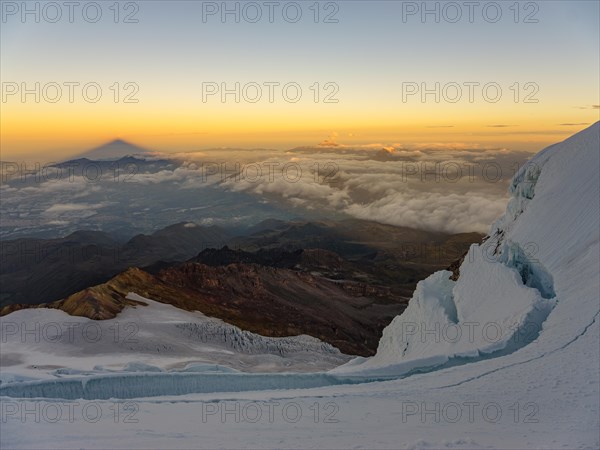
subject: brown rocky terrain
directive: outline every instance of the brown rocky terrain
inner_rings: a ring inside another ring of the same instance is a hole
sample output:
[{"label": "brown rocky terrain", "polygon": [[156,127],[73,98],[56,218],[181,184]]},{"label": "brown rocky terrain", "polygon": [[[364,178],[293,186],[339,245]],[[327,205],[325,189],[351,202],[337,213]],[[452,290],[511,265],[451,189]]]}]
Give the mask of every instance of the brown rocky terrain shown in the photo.
[{"label": "brown rocky terrain", "polygon": [[330,280],[307,272],[249,264],[233,264],[215,267],[189,262],[165,269],[154,275],[137,268],[131,268],[105,283],[82,290],[62,300],[42,305],[11,305],[0,309],[0,315],[5,315],[17,309],[40,306],[61,309],[69,314],[99,320],[113,318],[125,307],[141,304],[125,297],[130,292],[189,311],[197,310],[209,316],[216,317],[241,328],[266,336],[284,336],[308,334],[326,341],[348,354],[370,355],[374,353],[383,328],[406,307],[406,299],[393,295],[388,288],[351,281]]}]

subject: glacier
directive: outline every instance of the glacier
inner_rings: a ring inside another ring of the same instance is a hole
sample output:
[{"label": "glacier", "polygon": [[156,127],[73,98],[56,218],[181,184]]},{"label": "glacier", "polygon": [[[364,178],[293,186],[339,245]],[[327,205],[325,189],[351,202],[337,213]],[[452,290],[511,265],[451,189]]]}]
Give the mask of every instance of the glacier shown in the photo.
[{"label": "glacier", "polygon": [[59,310],[42,308],[20,310],[0,318],[0,333],[2,361],[0,365],[0,388],[16,380],[50,379],[120,373],[162,372],[166,373],[191,372],[313,372],[327,370],[351,359],[336,348],[316,338],[304,335],[272,338],[249,332],[198,312],[186,311],[130,293],[128,297],[147,305],[124,309],[115,319],[96,321],[81,317],[72,317]]}]

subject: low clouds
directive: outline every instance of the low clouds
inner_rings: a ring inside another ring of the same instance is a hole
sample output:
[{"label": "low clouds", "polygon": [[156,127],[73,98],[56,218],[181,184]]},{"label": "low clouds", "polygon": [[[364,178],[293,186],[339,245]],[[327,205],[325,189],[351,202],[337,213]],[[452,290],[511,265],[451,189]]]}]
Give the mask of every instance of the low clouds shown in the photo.
[{"label": "low clouds", "polygon": [[87,210],[91,209],[100,208],[106,206],[105,204],[86,204],[66,203],[62,203],[53,205],[45,210],[45,214],[59,214],[67,212],[74,212]]},{"label": "low clouds", "polygon": [[17,179],[2,186],[4,225],[1,235],[13,235],[27,229],[52,226],[64,233],[78,229],[124,228],[145,231],[182,221],[227,224],[242,221],[252,224],[269,217],[281,218],[300,217],[319,219],[351,217],[389,224],[451,233],[476,231],[487,232],[490,225],[503,211],[507,202],[507,187],[514,174],[531,155],[527,153],[480,147],[462,143],[445,144],[435,143],[412,145],[375,143],[352,146],[335,143],[336,133],[331,133],[325,145],[292,149],[287,151],[269,150],[217,149],[188,154],[151,166],[140,165],[130,176],[126,173],[116,179],[111,173],[95,184],[80,176],[62,180],[22,183]]},{"label": "low clouds", "polygon": [[396,192],[370,203],[365,204],[355,203],[350,205],[345,209],[346,213],[354,217],[393,225],[456,233],[470,231],[487,232],[491,223],[501,215],[506,206],[506,199],[502,196],[483,196],[475,193],[455,194],[434,193],[412,191],[408,192]]},{"label": "low clouds", "polygon": [[72,220],[89,218],[96,215],[99,209],[106,208],[112,204],[109,202],[101,202],[99,203],[57,203],[50,206],[43,211],[42,216],[50,219],[47,223],[51,225],[62,225],[70,223]]},{"label": "low clouds", "polygon": [[316,149],[312,154],[309,148],[302,148],[283,157],[272,157],[265,162],[280,167],[292,163],[297,167],[293,173],[302,172],[301,178],[290,180],[276,174],[274,179],[264,176],[249,180],[243,177],[226,179],[222,184],[224,188],[238,192],[244,191],[273,202],[283,202],[293,207],[335,213],[388,224],[454,233],[474,231],[487,232],[490,225],[504,211],[507,201],[507,187],[515,172],[531,155],[523,152],[511,152],[504,149],[486,150],[467,148],[406,150],[393,148],[389,150],[367,151],[362,147],[326,152]]}]

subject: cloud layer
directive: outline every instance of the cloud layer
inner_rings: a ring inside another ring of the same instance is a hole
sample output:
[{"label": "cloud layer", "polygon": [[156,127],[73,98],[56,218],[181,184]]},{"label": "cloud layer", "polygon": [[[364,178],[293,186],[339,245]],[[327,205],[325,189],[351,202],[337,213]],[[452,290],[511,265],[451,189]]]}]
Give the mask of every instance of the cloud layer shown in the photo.
[{"label": "cloud layer", "polygon": [[92,181],[81,176],[52,179],[28,177],[25,183],[16,178],[0,186],[2,193],[2,237],[41,229],[69,231],[82,228],[107,230],[124,228],[146,231],[181,221],[229,225],[240,222],[252,224],[269,217],[285,219],[293,217],[322,218],[352,217],[389,224],[451,233],[472,231],[487,232],[489,226],[504,210],[507,200],[507,187],[515,172],[531,154],[500,149],[473,148],[462,143],[450,145],[435,144],[404,147],[397,144],[367,144],[356,147],[320,145],[283,151],[257,149],[251,150],[206,150],[192,154],[180,154],[167,160],[141,164],[132,171],[128,166],[118,178],[108,169],[102,179]]}]

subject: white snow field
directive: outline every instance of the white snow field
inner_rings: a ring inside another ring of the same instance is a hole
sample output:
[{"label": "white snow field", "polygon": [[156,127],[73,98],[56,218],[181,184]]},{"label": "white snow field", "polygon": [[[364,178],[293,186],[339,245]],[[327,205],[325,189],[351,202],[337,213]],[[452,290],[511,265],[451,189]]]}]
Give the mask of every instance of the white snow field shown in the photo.
[{"label": "white snow field", "polygon": [[[489,240],[472,247],[462,263],[458,281],[449,280],[450,272],[441,271],[420,282],[406,311],[385,329],[376,356],[344,362],[344,356],[313,339],[308,358],[314,363],[315,373],[296,373],[292,362],[288,373],[280,373],[283,362],[269,362],[271,373],[240,373],[232,368],[248,371],[252,360],[229,347],[217,346],[215,352],[232,351],[231,362],[192,345],[190,335],[180,343],[162,327],[152,332],[168,334],[177,358],[132,347],[130,352],[107,344],[105,354],[98,347],[73,345],[54,354],[48,344],[21,344],[11,335],[2,345],[2,412],[0,442],[2,448],[413,448],[600,448],[600,338],[598,316],[600,309],[600,208],[600,122],[578,134],[539,153],[514,179],[506,214],[491,227]],[[3,318],[3,322],[80,320],[52,311],[18,311]],[[154,349],[163,339],[158,335],[141,335],[141,325],[137,343]],[[149,307],[125,310],[116,320],[126,324],[128,315],[160,306],[151,301]],[[291,339],[280,358],[294,360],[297,341]],[[269,346],[258,337],[261,359]],[[191,365],[195,348],[199,354],[196,366]],[[323,373],[327,364],[340,366]]]},{"label": "white snow field", "polygon": [[28,309],[17,311],[0,319],[2,358],[0,381],[6,382],[15,377],[24,376],[29,378],[61,380],[74,375],[106,374],[112,372],[192,373],[197,372],[246,372],[319,371],[330,369],[351,359],[334,347],[310,336],[271,338],[245,331],[215,318],[208,317],[199,312],[189,312],[130,293],[127,297],[149,305],[127,308],[114,319],[99,321],[70,316],[62,311],[51,309]]}]

